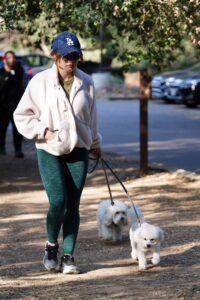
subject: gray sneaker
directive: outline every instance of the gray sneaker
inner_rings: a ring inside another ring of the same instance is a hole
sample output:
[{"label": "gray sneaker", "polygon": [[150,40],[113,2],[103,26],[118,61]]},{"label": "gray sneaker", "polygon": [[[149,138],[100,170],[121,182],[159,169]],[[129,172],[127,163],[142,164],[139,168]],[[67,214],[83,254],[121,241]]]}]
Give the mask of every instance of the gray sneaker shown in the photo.
[{"label": "gray sneaker", "polygon": [[61,259],[61,272],[65,274],[79,274],[80,272],[80,271],[76,265],[75,266],[74,257],[72,255],[68,254],[64,254]]},{"label": "gray sneaker", "polygon": [[48,271],[59,271],[60,267],[57,257],[57,256],[59,245],[57,244],[54,246],[52,246],[47,243],[46,242],[45,249],[45,253],[43,259],[43,263],[45,267]]}]

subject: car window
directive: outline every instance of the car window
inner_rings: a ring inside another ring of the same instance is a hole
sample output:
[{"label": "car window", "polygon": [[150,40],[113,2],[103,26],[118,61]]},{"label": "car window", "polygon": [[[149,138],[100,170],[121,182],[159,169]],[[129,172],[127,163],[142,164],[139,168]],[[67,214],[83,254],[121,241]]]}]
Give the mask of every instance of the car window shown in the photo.
[{"label": "car window", "polygon": [[28,56],[24,56],[22,59],[24,63],[29,65],[30,66],[35,67],[40,66],[40,56],[34,56],[30,55]]},{"label": "car window", "polygon": [[47,65],[51,62],[51,58],[43,56],[41,56],[41,65],[43,66]]},{"label": "car window", "polygon": [[45,56],[39,55],[27,55],[22,57],[23,63],[28,65],[32,67],[36,67],[43,66],[47,65],[51,60],[50,58]]}]

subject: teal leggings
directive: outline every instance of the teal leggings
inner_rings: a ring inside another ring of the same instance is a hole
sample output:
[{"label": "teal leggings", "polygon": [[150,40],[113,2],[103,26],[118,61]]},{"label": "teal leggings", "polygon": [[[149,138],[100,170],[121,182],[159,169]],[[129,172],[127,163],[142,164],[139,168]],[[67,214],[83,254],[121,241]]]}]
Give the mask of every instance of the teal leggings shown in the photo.
[{"label": "teal leggings", "polygon": [[47,216],[47,227],[48,241],[51,243],[56,243],[58,238],[61,227],[63,224],[63,245],[64,253],[73,254],[78,233],[80,219],[79,214],[79,206],[81,194],[84,186],[87,173],[88,163],[88,150],[81,148],[75,148],[70,154],[59,156],[52,155],[41,149],[37,149],[38,162],[40,174],[49,200],[49,208]]}]

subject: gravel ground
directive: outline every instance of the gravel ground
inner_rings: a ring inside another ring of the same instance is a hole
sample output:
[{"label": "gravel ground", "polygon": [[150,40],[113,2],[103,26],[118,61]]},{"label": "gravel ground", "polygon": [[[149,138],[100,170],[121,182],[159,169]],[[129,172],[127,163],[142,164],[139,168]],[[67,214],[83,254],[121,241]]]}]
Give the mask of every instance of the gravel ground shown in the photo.
[{"label": "gravel ground", "polygon": [[[149,268],[145,271],[138,271],[137,265],[130,257],[130,244],[128,236],[129,226],[125,227],[123,243],[114,245],[100,241],[97,236],[96,214],[97,206],[102,199],[109,198],[109,195],[102,169],[98,167],[88,178],[82,197],[80,212],[81,212],[81,225],[75,255],[77,263],[82,270],[82,274],[76,275],[68,275],[48,273],[43,268],[42,261],[44,242],[46,241],[45,224],[46,213],[48,205],[47,197],[42,187],[37,168],[33,143],[24,141],[24,151],[27,156],[23,159],[13,159],[12,143],[8,140],[8,155],[0,158],[0,224],[1,228],[0,261],[0,299],[137,299],[185,299],[200,299],[200,243],[199,238],[200,188],[200,175],[180,170],[171,172],[156,170],[151,170],[148,176],[139,179],[137,162],[109,153],[104,156],[124,183],[135,203],[139,205],[148,221],[163,228],[165,232],[165,238],[161,251],[161,262],[159,266],[153,267],[149,262]],[[111,186],[114,197],[129,203],[121,187],[114,179],[110,178]]]}]

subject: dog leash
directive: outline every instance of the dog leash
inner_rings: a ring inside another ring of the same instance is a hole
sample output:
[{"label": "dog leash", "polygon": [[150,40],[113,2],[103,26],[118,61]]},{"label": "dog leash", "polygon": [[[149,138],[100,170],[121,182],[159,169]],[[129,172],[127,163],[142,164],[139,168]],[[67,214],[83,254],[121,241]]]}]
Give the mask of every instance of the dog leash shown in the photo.
[{"label": "dog leash", "polygon": [[90,160],[96,161],[92,170],[88,171],[88,173],[92,173],[95,170],[99,163],[99,160],[101,160],[102,167],[105,175],[106,181],[110,196],[111,201],[111,205],[114,205],[114,202],[111,191],[105,166],[108,168],[118,182],[122,187],[126,194],[128,199],[131,203],[131,207],[133,208],[138,222],[141,227],[141,222],[135,206],[131,197],[128,191],[122,182],[113,170],[105,160],[105,159],[99,157],[99,156],[96,158],[89,157]]},{"label": "dog leash", "polygon": [[[107,185],[108,189],[110,195],[111,205],[114,205],[114,201],[113,199],[111,190],[110,185],[109,183],[107,174],[106,169],[104,165],[102,160],[101,159],[102,166],[106,180]],[[99,156],[96,158],[89,156],[89,160],[94,161],[95,161],[94,166],[90,169],[92,170],[88,170],[88,173],[91,174],[97,167],[98,166],[100,157]]]},{"label": "dog leash", "polygon": [[[137,220],[140,226],[141,226],[141,222],[135,206],[131,197],[128,191],[122,182],[113,170],[106,161],[102,158],[101,159],[102,165],[104,168],[105,170],[104,163],[106,166],[111,172],[116,179],[120,184],[125,192],[129,201],[131,202],[131,206],[134,210]],[[110,190],[110,187],[109,188]]]},{"label": "dog leash", "polygon": [[111,204],[112,205],[114,205],[114,201],[112,195],[109,182],[108,179],[107,173],[106,170],[103,159],[101,159],[102,167],[105,175],[106,181],[110,196]]},{"label": "dog leash", "polygon": [[99,156],[96,158],[89,156],[88,155],[88,159],[92,161],[95,161],[94,165],[91,169],[91,170],[88,169],[87,173],[89,174],[93,173],[93,172],[97,167],[98,166],[100,157]]}]

